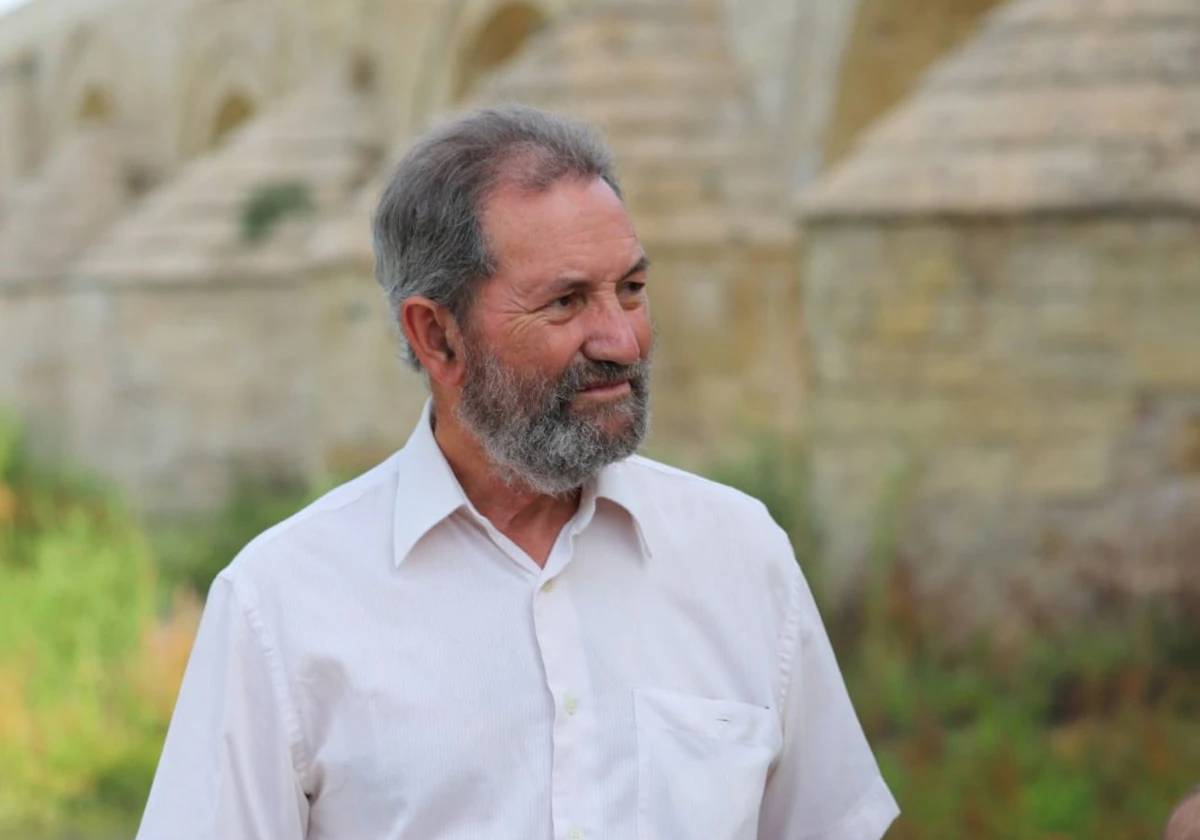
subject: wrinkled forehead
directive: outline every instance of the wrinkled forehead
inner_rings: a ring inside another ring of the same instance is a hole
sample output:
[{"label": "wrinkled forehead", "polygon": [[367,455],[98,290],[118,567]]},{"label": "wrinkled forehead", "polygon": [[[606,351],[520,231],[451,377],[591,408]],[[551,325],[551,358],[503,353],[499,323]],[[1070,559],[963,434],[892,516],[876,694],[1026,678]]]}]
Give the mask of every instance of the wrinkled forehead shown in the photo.
[{"label": "wrinkled forehead", "polygon": [[586,279],[602,280],[621,276],[641,255],[641,247],[634,228],[623,203],[609,185],[599,178],[588,179],[566,177],[543,189],[526,189],[511,183],[499,186],[484,202],[481,215],[484,237],[499,277],[513,274],[549,282],[559,275],[567,273]]}]

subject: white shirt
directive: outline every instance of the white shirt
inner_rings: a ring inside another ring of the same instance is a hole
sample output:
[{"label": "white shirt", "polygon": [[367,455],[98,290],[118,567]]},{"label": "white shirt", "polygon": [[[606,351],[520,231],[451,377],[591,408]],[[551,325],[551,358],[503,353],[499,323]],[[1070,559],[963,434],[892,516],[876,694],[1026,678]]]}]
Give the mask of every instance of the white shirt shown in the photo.
[{"label": "white shirt", "polygon": [[698,840],[878,840],[898,813],[849,701],[818,612],[784,535],[759,502],[731,489],[636,456],[603,470],[560,535],[543,570],[472,508],[432,435],[428,409],[408,443],[390,459],[255,539],[215,581],[204,612],[138,837],[148,840]]}]

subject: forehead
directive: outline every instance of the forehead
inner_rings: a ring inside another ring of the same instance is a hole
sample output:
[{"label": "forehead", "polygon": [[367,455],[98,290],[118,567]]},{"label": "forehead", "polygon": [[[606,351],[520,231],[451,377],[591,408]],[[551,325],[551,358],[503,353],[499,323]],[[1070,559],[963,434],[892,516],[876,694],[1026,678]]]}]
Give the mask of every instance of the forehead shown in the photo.
[{"label": "forehead", "polygon": [[499,276],[514,271],[543,275],[568,272],[588,274],[624,273],[642,254],[635,230],[622,202],[605,181],[567,178],[542,191],[532,192],[513,186],[500,187],[484,204],[482,215],[483,231],[497,266]]}]

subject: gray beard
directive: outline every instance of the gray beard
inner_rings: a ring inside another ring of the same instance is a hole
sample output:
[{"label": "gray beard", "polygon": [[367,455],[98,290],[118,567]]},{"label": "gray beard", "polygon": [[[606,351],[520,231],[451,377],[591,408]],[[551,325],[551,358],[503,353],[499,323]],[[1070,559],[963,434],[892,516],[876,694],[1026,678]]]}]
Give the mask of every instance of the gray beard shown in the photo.
[{"label": "gray beard", "polygon": [[[611,362],[580,362],[567,369],[555,382],[517,373],[476,342],[467,342],[467,373],[456,413],[461,425],[477,439],[504,482],[523,485],[543,495],[566,496],[583,486],[604,467],[633,455],[640,447],[649,431],[649,360],[643,359],[628,367]],[[632,392],[620,400],[580,413],[570,404],[581,389],[628,380]],[[603,420],[623,419],[622,430],[612,435],[604,428]]]}]

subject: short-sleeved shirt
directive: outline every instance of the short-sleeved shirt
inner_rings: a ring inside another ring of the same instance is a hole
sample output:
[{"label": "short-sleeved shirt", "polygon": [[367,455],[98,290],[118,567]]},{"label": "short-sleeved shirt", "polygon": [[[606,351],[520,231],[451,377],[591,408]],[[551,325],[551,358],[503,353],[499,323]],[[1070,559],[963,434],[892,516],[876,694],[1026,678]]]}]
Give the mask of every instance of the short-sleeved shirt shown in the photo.
[{"label": "short-sleeved shirt", "polygon": [[787,538],[758,501],[729,488],[637,456],[608,467],[582,492],[579,506],[541,567],[474,510],[435,441],[428,408],[406,446],[378,467],[339,488],[253,541],[213,582],[140,831],[139,840],[740,840],[879,840],[898,812],[852,708],[820,617]]}]

